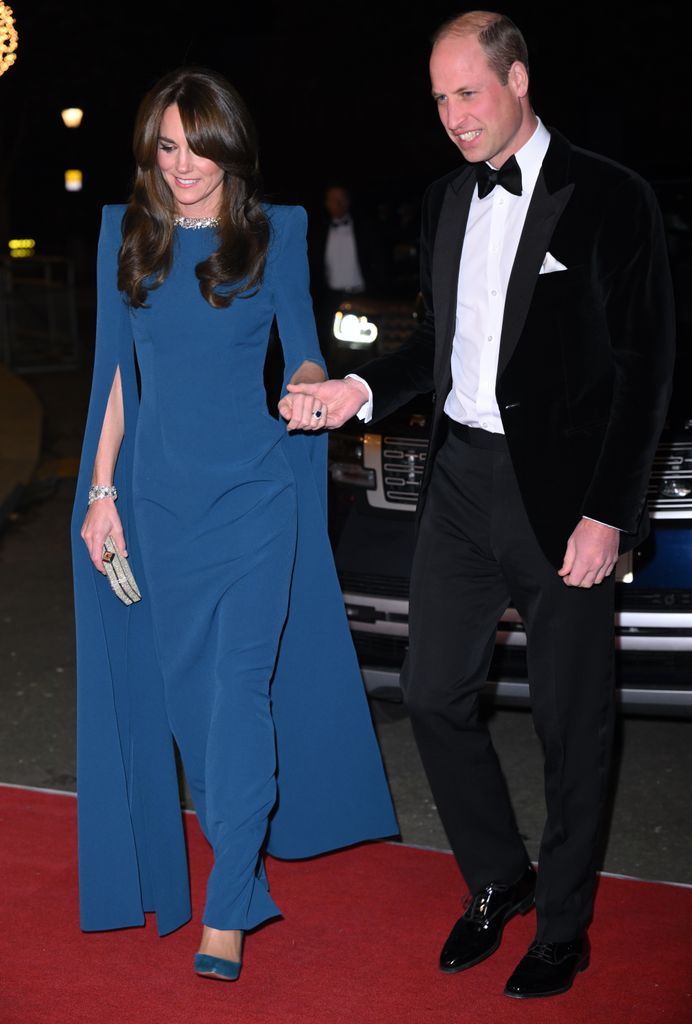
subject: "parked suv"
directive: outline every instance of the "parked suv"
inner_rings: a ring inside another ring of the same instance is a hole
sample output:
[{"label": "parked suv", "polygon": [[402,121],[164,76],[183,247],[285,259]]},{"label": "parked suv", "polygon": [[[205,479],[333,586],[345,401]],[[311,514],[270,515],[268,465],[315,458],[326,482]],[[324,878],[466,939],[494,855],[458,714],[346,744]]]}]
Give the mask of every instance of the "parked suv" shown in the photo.
[{"label": "parked suv", "polygon": [[[647,541],[619,561],[616,591],[616,636],[619,701],[629,711],[692,715],[692,339],[690,308],[690,218],[683,215],[674,184],[670,183],[674,212],[666,215],[678,304],[678,362],[670,413],[654,462],[648,497],[652,528]],[[428,429],[432,416],[431,397],[422,395],[386,419],[364,426],[355,420],[330,435],[330,531],[352,633],[367,688],[371,694],[397,696],[399,674],[408,644],[408,591],[414,540],[414,514],[428,449]],[[360,299],[340,308],[332,351],[341,372],[399,345],[415,326],[416,311],[408,304]],[[528,703],[524,626],[515,609],[510,606],[501,618],[487,687],[499,704]]]}]

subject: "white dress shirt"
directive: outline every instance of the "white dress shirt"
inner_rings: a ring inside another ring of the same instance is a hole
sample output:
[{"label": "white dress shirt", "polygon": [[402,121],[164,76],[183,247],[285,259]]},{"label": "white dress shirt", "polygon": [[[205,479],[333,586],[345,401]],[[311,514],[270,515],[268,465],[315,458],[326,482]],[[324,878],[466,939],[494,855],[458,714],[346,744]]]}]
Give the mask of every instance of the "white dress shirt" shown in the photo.
[{"label": "white dress shirt", "polygon": [[498,186],[485,198],[479,200],[477,187],[473,192],[461,255],[457,296],[456,324],[451,356],[452,386],[444,407],[448,416],[462,424],[496,433],[504,432],[495,393],[500,342],[508,283],[531,199],[550,140],[549,132],[539,120],[533,135],[515,155],[522,174],[522,193],[519,197]]},{"label": "white dress shirt", "polygon": [[329,289],[356,293],[364,291],[365,284],[358,259],[353,219],[345,216],[339,223],[332,223],[329,228],[325,247],[324,262],[325,276]]},{"label": "white dress shirt", "polygon": [[[474,188],[460,261],[456,321],[451,360],[453,385],[444,406],[446,414],[461,423],[499,433],[504,433],[495,394],[499,349],[507,286],[532,195],[550,139],[549,133],[539,119],[533,135],[515,155],[522,173],[522,196],[515,196],[498,185],[483,199],[479,199],[477,187]],[[356,374],[348,374],[366,385],[369,397],[356,415],[364,422],[370,422],[373,408],[372,392],[367,382]]]}]

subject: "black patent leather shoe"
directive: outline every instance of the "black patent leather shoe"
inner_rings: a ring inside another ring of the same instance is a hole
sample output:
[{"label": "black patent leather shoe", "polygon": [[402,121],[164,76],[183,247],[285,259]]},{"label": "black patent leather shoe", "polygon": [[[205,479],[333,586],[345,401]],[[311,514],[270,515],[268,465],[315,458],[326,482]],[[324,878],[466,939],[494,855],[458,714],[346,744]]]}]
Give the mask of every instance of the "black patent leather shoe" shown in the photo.
[{"label": "black patent leather shoe", "polygon": [[513,884],[492,883],[470,897],[464,914],[455,924],[440,954],[440,969],[447,973],[456,973],[476,965],[492,954],[499,947],[505,923],[517,913],[526,914],[534,905],[536,874],[530,863],[520,878]]},{"label": "black patent leather shoe", "polygon": [[577,974],[589,967],[590,949],[588,938],[584,936],[570,942],[558,943],[547,943],[533,942],[508,981],[504,991],[505,995],[515,998],[532,998],[559,995],[569,990]]}]

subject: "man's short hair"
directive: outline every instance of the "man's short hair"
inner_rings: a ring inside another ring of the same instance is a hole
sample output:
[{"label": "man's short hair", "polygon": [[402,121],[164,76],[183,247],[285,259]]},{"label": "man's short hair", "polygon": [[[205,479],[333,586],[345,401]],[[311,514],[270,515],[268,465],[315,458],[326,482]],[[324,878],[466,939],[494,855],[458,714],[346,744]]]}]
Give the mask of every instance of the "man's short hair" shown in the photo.
[{"label": "man's short hair", "polygon": [[489,64],[503,85],[507,84],[510,67],[517,61],[523,64],[528,72],[528,49],[522,33],[510,18],[497,12],[481,11],[469,11],[453,17],[441,24],[432,37],[432,47],[448,36],[476,36],[487,58]]}]

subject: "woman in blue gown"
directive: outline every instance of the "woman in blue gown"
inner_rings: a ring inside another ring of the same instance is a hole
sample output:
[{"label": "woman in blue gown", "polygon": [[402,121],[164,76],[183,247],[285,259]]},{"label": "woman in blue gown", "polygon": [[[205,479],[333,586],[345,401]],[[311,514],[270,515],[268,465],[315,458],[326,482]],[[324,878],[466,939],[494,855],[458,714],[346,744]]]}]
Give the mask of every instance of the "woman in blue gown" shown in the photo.
[{"label": "woman in blue gown", "polygon": [[[78,764],[81,927],[88,931],[137,925],[153,909],[162,935],[190,917],[187,875],[172,744],[175,737],[201,826],[214,852],[195,970],[226,981],[239,975],[243,932],[280,913],[270,894],[261,853],[300,858],[397,831],[329,548],[325,515],[325,406],[284,390],[276,420],[267,411],[263,371],[271,325],[276,320],[284,351],[285,383],[322,381],[324,375],[308,289],[304,210],[259,202],[253,126],[241,99],[222,77],[202,69],[182,69],[163,78],[142,101],[135,130],[136,182],[128,207],[105,207],[99,244],[97,342],[94,376],[73,524],[78,650]],[[116,600],[103,576],[103,544],[109,534],[136,574],[143,600],[126,608]]]}]

